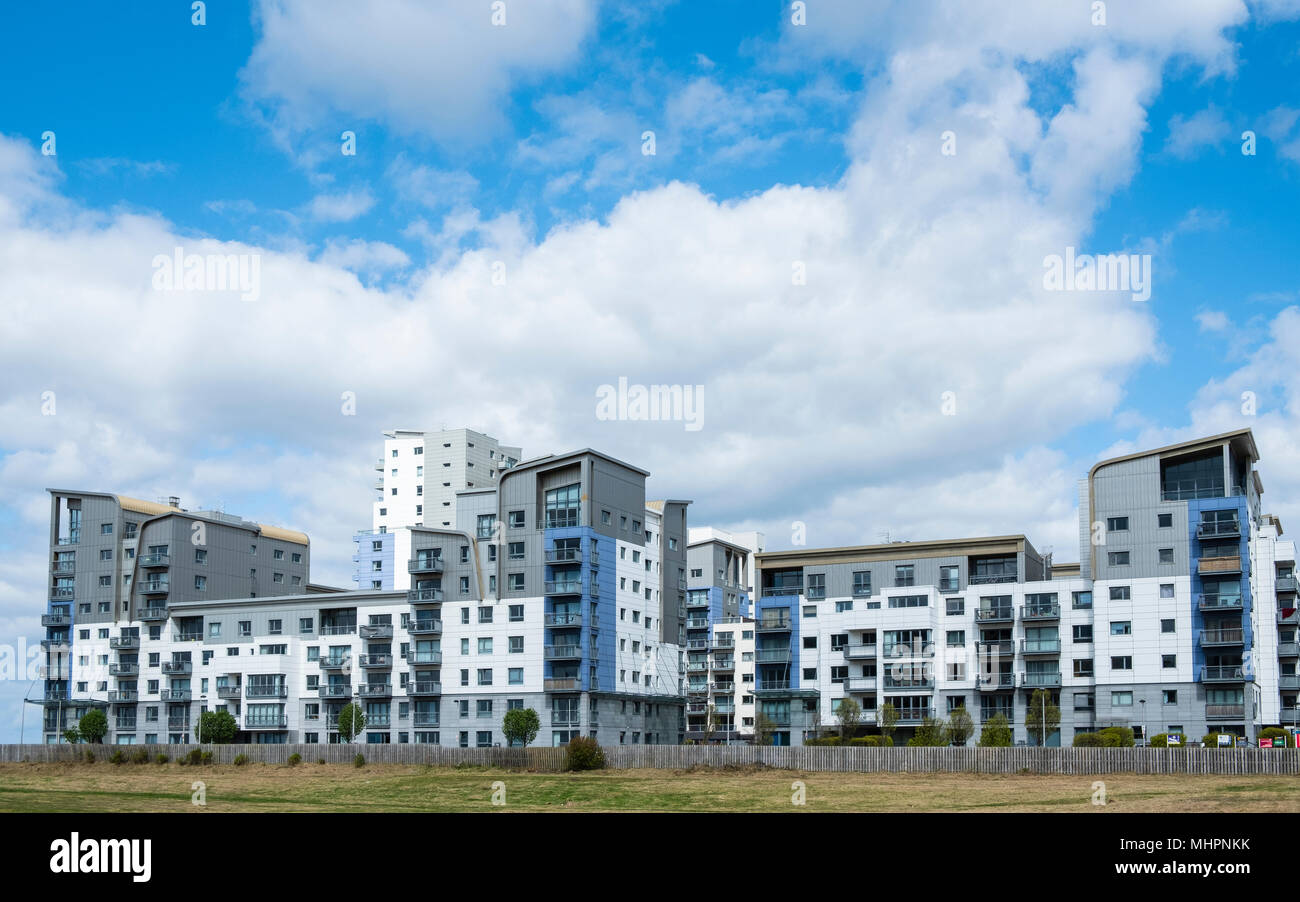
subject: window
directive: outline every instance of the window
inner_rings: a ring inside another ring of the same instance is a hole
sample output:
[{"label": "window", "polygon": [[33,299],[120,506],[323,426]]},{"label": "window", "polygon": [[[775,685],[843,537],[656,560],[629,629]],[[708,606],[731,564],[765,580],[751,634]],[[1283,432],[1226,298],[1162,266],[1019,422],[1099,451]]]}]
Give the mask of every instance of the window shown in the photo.
[{"label": "window", "polygon": [[908,596],[896,596],[888,598],[888,608],[903,608],[928,607],[928,595],[910,595]]},{"label": "window", "polygon": [[1131,621],[1112,621],[1110,624],[1110,635],[1115,636],[1122,636],[1131,635],[1132,631],[1131,626]]},{"label": "window", "polygon": [[1177,690],[1162,690],[1162,703],[1166,705],[1176,705],[1178,702],[1178,694]]},{"label": "window", "polygon": [[490,539],[494,537],[495,527],[495,514],[477,515],[477,530],[476,537],[479,539]]},{"label": "window", "polygon": [[1093,628],[1091,624],[1081,624],[1073,626],[1073,643],[1091,643],[1093,640]]},{"label": "window", "polygon": [[853,595],[856,597],[867,597],[871,595],[872,589],[871,571],[855,571],[853,574]]},{"label": "window", "polygon": [[940,593],[946,593],[959,591],[959,567],[955,565],[940,566],[939,589]]},{"label": "window", "polygon": [[954,647],[965,645],[965,630],[958,630],[956,631],[947,631],[946,636],[946,645]]},{"label": "window", "polygon": [[1091,591],[1076,591],[1072,593],[1072,607],[1075,609],[1087,609],[1092,607],[1092,595]]},{"label": "window", "polygon": [[1162,548],[1158,549],[1158,562],[1164,564],[1170,564],[1174,563],[1174,550],[1171,546],[1170,548]]},{"label": "window", "polygon": [[201,549],[196,549],[195,554],[194,561],[196,565],[205,565],[207,561],[207,550]]},{"label": "window", "polygon": [[1124,671],[1132,669],[1132,660],[1131,656],[1111,656],[1111,670]]},{"label": "window", "polygon": [[1176,659],[1176,655],[1172,654],[1162,655],[1162,668],[1177,668]]},{"label": "window", "polygon": [[309,617],[300,618],[300,634],[311,634],[314,630],[314,623],[313,618]]},{"label": "window", "polygon": [[199,591],[206,591],[206,576],[200,575],[195,575],[194,580],[194,588]]},{"label": "window", "polygon": [[1091,678],[1094,674],[1093,659],[1073,659],[1073,675],[1076,677],[1082,677]]},{"label": "window", "polygon": [[513,560],[523,560],[525,557],[525,543],[521,541],[508,542],[508,559]]},{"label": "window", "polygon": [[809,574],[806,592],[806,597],[810,599],[818,599],[825,598],[826,594],[825,581],[825,574]]},{"label": "window", "polygon": [[252,628],[251,621],[238,621],[238,632],[240,637],[251,637],[252,633]]},{"label": "window", "polygon": [[508,574],[508,588],[512,591],[524,591],[524,575],[521,571],[520,573],[512,573]]},{"label": "window", "polygon": [[895,587],[904,587],[913,586],[915,582],[914,565],[896,565],[895,570],[895,579],[894,583]]},{"label": "window", "polygon": [[1173,584],[1160,584],[1160,598],[1175,598],[1175,588]]},{"label": "window", "polygon": [[1116,551],[1112,552],[1108,552],[1108,562],[1110,566],[1127,566],[1130,562],[1130,552],[1126,551]]},{"label": "window", "polygon": [[1130,586],[1113,586],[1109,588],[1109,597],[1111,601],[1126,600],[1130,600]]},{"label": "window", "polygon": [[1112,691],[1111,696],[1111,705],[1114,707],[1131,707],[1133,703],[1133,693],[1130,691]]},{"label": "window", "polygon": [[520,604],[509,606],[509,614],[508,618],[510,622],[522,622],[524,619],[524,606]]},{"label": "window", "polygon": [[1158,513],[1158,528],[1172,528],[1173,522],[1173,517],[1172,513]]},{"label": "window", "polygon": [[516,510],[508,512],[508,524],[510,528],[515,529],[523,528],[525,524],[525,512],[522,510]]},{"label": "window", "polygon": [[1107,519],[1107,532],[1126,531],[1129,529],[1129,522],[1128,517],[1111,517]]},{"label": "window", "polygon": [[1176,619],[1171,618],[1161,620],[1161,633],[1171,634],[1176,632]]},{"label": "window", "polygon": [[478,609],[478,622],[481,624],[489,624],[493,622],[493,608],[490,606],[480,606]]},{"label": "window", "polygon": [[523,674],[523,668],[508,668],[508,683],[511,685],[522,685],[524,681]]},{"label": "window", "polygon": [[945,600],[946,610],[947,615],[959,616],[964,615],[965,608],[964,603],[964,598],[949,598]]}]

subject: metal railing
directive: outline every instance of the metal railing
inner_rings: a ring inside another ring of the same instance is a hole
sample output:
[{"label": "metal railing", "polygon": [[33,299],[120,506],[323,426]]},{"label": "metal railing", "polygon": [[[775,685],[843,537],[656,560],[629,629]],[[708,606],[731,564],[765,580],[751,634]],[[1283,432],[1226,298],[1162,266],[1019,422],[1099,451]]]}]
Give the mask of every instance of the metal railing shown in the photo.
[{"label": "metal railing", "polygon": [[581,613],[569,612],[564,613],[549,613],[544,615],[544,625],[548,627],[580,627],[582,624],[582,617]]},{"label": "metal railing", "polygon": [[758,663],[786,663],[791,661],[791,650],[788,648],[778,649],[760,649],[756,650],[754,660]]},{"label": "metal railing", "polygon": [[392,688],[391,684],[385,683],[365,683],[357,685],[357,693],[360,698],[376,698],[391,697],[392,693]]},{"label": "metal railing", "polygon": [[1241,530],[1239,521],[1235,519],[1227,520],[1202,521],[1198,523],[1196,532],[1198,539],[1236,537],[1240,536]]},{"label": "metal railing", "polygon": [[138,663],[114,663],[109,665],[109,674],[112,676],[135,676],[139,674],[139,667]]},{"label": "metal railing", "polygon": [[998,690],[1014,688],[1014,673],[1007,673],[985,674],[977,676],[976,685],[978,689],[989,690]]},{"label": "metal railing", "polygon": [[1047,604],[1026,604],[1022,609],[1022,620],[1046,620],[1059,619],[1060,613],[1060,603],[1049,603]]},{"label": "metal railing", "polygon": [[72,618],[70,614],[65,613],[61,614],[46,614],[41,616],[41,626],[48,628],[58,628],[71,626],[72,622]]},{"label": "metal railing", "polygon": [[1026,638],[1021,640],[1021,652],[1026,655],[1051,654],[1059,654],[1061,650],[1061,642],[1059,638],[1042,638],[1036,639]]},{"label": "metal railing", "polygon": [[169,566],[170,559],[168,553],[149,553],[138,557],[139,566],[147,568]]},{"label": "metal railing", "polygon": [[408,573],[442,573],[444,570],[444,562],[440,556],[433,557],[419,557],[408,560]]},{"label": "metal railing", "polygon": [[249,683],[245,688],[245,697],[249,699],[276,698],[287,698],[287,688],[284,684],[262,685],[257,685]]},{"label": "metal railing", "polygon": [[976,609],[975,614],[975,620],[978,622],[991,622],[1014,621],[1015,617],[1015,612],[1013,607],[1009,606],[999,606],[995,607],[981,607]]},{"label": "metal railing", "polygon": [[852,660],[868,658],[873,658],[877,656],[877,645],[873,644],[864,644],[862,645],[849,645],[844,647],[844,654],[847,659]]},{"label": "metal railing", "polygon": [[408,627],[408,632],[413,635],[421,635],[438,633],[442,633],[442,621],[437,618],[417,618],[410,621]]},{"label": "metal railing", "polygon": [[1230,594],[1210,593],[1198,594],[1198,605],[1201,610],[1219,610],[1240,609],[1242,605],[1242,596],[1238,593]]},{"label": "metal railing", "polygon": [[139,649],[140,645],[140,637],[136,636],[119,636],[110,638],[110,649],[117,650],[132,650]]},{"label": "metal railing", "polygon": [[762,617],[756,622],[755,627],[757,631],[790,631],[792,620],[788,617]]},{"label": "metal railing", "polygon": [[1245,679],[1243,667],[1239,665],[1230,665],[1228,666],[1202,666],[1201,671],[1201,679],[1205,682],[1243,682]]},{"label": "metal railing", "polygon": [[359,634],[362,639],[377,639],[392,638],[394,634],[394,628],[392,624],[382,624],[362,625],[359,629]]},{"label": "metal railing", "polygon": [[319,665],[321,669],[345,669],[350,667],[351,658],[346,654],[341,656],[328,656],[319,658]]},{"label": "metal railing", "polygon": [[442,655],[441,651],[423,651],[417,650],[408,652],[408,656],[407,661],[409,665],[440,665],[442,662]]},{"label": "metal railing", "polygon": [[145,621],[166,620],[168,616],[168,610],[166,607],[148,606],[139,609],[138,614],[140,620]]},{"label": "metal railing", "polygon": [[139,591],[143,594],[164,594],[169,592],[169,580],[158,580],[146,579],[138,583]]},{"label": "metal railing", "polygon": [[1206,715],[1207,719],[1217,719],[1240,718],[1244,717],[1245,711],[1245,705],[1220,705],[1206,704]]},{"label": "metal railing", "polygon": [[244,718],[244,725],[246,729],[287,729],[287,715],[249,714],[245,713]]},{"label": "metal railing", "polygon": [[545,551],[545,559],[546,563],[578,563],[582,561],[582,552],[581,548],[562,548],[560,549],[550,549]]},{"label": "metal railing", "polygon": [[183,674],[192,673],[193,669],[192,661],[186,660],[175,660],[162,662],[161,669],[163,674]]},{"label": "metal railing", "polygon": [[442,691],[440,681],[429,681],[425,680],[408,683],[407,690],[408,695],[424,696],[429,695],[441,695]]},{"label": "metal railing", "polygon": [[1026,672],[1022,674],[1021,685],[1026,688],[1053,688],[1061,686],[1062,676],[1060,672]]},{"label": "metal railing", "polygon": [[382,653],[384,654],[364,654],[359,656],[359,666],[363,668],[387,668],[392,666],[393,662],[393,654]]},{"label": "metal railing", "polygon": [[407,595],[409,603],[417,604],[428,603],[441,603],[444,599],[444,591],[440,588],[425,588],[423,589],[413,589],[408,591]]},{"label": "metal railing", "polygon": [[544,678],[544,691],[578,691],[581,687],[581,682],[579,677],[567,677],[565,678]]},{"label": "metal railing", "polygon": [[188,702],[192,700],[192,690],[186,689],[165,689],[160,692],[160,698],[163,701],[178,702]]},{"label": "metal railing", "polygon": [[319,630],[319,635],[324,636],[351,635],[357,633],[357,625],[353,623],[322,625]]},{"label": "metal railing", "polygon": [[581,594],[582,590],[582,584],[580,580],[566,580],[562,581],[552,580],[544,581],[544,594],[551,595],[560,595]]},{"label": "metal railing", "polygon": [[1204,646],[1241,645],[1244,641],[1244,632],[1242,628],[1220,628],[1218,629],[1203,629],[1200,633],[1200,644]]}]

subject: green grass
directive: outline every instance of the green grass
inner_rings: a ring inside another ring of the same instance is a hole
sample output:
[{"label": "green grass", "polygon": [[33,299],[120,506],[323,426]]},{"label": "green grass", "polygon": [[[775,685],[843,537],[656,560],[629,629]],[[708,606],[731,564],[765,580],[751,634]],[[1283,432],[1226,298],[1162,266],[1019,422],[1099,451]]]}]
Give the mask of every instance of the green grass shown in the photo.
[{"label": "green grass", "polygon": [[[0,811],[112,812],[119,811],[164,812],[288,811],[320,812],[605,811],[685,812],[914,811],[1158,811],[1300,811],[1300,779],[1282,777],[1202,776],[1066,776],[934,774],[837,774],[758,769],[604,771],[584,774],[544,774],[475,767],[444,768],[398,765],[303,765],[293,768],[271,765],[196,767],[86,764],[0,764]],[[1092,805],[1093,782],[1105,779],[1108,805]],[[193,781],[206,784],[206,806],[191,803]],[[494,783],[505,783],[505,806],[493,806]],[[805,785],[805,805],[792,804],[795,780]]]}]

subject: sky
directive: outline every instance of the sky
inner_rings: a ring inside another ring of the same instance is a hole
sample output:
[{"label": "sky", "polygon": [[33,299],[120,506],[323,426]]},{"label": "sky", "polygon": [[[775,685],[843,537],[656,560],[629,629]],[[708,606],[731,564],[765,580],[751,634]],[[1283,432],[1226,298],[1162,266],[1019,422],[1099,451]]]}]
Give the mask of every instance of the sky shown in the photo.
[{"label": "sky", "polygon": [[[535,455],[592,446],[651,471],[647,496],[692,499],[691,523],[765,532],[769,549],[915,539],[1021,533],[1058,560],[1077,560],[1075,483],[1097,459],[1245,426],[1255,429],[1268,511],[1300,523],[1300,241],[1300,0],[1023,0],[716,0],[707,4],[654,0],[303,0],[103,3],[0,7],[0,635],[0,649],[38,641],[48,572],[48,487],[73,487],[219,509],[310,533],[314,581],[351,586],[352,532],[370,526],[373,466],[385,429],[470,426]],[[599,390],[627,383],[701,387],[697,420],[600,417]],[[1044,278],[1053,257],[1133,254],[1150,290],[1060,289]],[[160,265],[176,253],[256,261],[256,292],[160,282]],[[0,740],[13,739],[24,685],[0,673]]]}]

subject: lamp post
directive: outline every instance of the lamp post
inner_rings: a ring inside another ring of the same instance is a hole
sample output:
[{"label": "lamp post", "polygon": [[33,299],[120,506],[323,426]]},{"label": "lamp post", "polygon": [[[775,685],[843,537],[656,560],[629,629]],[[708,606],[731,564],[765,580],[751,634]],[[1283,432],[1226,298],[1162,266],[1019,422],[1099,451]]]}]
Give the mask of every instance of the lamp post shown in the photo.
[{"label": "lamp post", "polygon": [[1146,700],[1144,699],[1139,699],[1141,724],[1142,724],[1144,741],[1149,748],[1150,746],[1150,738],[1148,734],[1147,725],[1145,718],[1145,710]]}]

